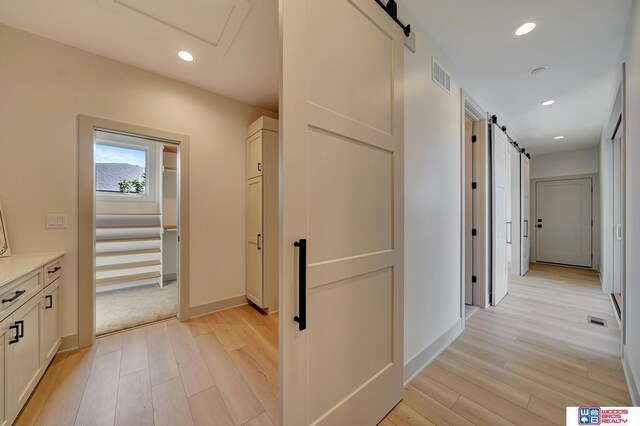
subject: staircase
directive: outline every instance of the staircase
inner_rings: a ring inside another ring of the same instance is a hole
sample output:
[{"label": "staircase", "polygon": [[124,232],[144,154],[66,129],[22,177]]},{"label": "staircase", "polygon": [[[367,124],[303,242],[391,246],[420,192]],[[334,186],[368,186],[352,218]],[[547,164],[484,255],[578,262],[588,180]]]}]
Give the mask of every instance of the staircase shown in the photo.
[{"label": "staircase", "polygon": [[163,231],[160,214],[118,213],[98,213],[96,219],[96,292],[153,284],[163,286],[162,273],[162,237]]}]

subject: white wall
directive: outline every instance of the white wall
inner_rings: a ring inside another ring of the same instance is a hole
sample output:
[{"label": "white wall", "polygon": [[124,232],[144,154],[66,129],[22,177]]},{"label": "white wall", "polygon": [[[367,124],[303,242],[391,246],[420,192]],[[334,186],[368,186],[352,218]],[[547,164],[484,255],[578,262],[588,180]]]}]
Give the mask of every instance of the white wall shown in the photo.
[{"label": "white wall", "polygon": [[419,355],[460,320],[461,238],[461,108],[460,87],[456,80],[452,80],[450,95],[431,80],[431,58],[433,54],[450,72],[452,67],[447,65],[446,58],[424,33],[418,32],[417,37],[417,50],[415,54],[405,49],[405,275],[405,364]]},{"label": "white wall", "polygon": [[[428,34],[406,10],[401,10],[401,16],[412,25],[412,30],[416,35],[416,54],[405,49],[405,254],[404,294],[405,306],[404,335],[405,381],[424,368],[462,329],[461,283],[462,277],[462,150],[461,146],[463,114],[461,87],[473,97],[483,111],[490,111],[504,117],[497,109],[490,110],[474,93],[473,88],[463,85],[455,67]],[[431,80],[432,55],[452,76],[450,95]]]},{"label": "white wall", "polygon": [[[63,292],[63,336],[77,333],[77,114],[83,114],[183,134],[190,136],[191,160],[191,305],[195,306],[245,294],[245,148],[246,126],[263,114],[274,114],[126,65],[8,27],[0,25],[0,179],[0,189],[13,253],[66,250]],[[68,228],[64,230],[44,230],[44,216],[47,212],[68,214]],[[171,56],[166,60],[178,60]]]},{"label": "white wall", "polygon": [[597,174],[599,171],[599,147],[595,147],[586,149],[561,152],[557,153],[534,156],[531,159],[531,179],[538,179],[542,178],[568,176]]},{"label": "white wall", "polygon": [[626,219],[626,229],[624,234],[626,253],[625,275],[626,279],[626,292],[624,296],[624,311],[626,326],[626,332],[624,338],[624,362],[628,380],[632,383],[631,389],[634,405],[640,404],[640,394],[638,390],[640,383],[640,279],[640,261],[640,223],[637,219],[640,215],[640,191],[638,185],[640,181],[640,150],[640,92],[640,4],[639,0],[634,0],[630,14],[624,48],[621,57],[620,64],[626,62],[625,122],[626,170],[626,201],[625,215]]}]

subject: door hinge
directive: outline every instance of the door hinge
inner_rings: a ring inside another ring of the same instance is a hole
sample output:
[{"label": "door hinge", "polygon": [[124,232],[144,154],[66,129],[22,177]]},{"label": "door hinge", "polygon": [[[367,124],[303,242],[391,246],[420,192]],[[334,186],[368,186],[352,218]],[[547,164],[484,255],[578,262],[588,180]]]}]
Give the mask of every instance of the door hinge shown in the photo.
[{"label": "door hinge", "polygon": [[476,189],[477,188],[477,184],[476,182],[472,182],[472,189]]},{"label": "door hinge", "polygon": [[477,141],[477,137],[478,136],[474,135],[472,137],[472,143],[476,143]]},{"label": "door hinge", "polygon": [[472,229],[472,236],[476,236],[477,234],[477,229]]},{"label": "door hinge", "polygon": [[477,283],[477,278],[476,276],[472,276],[471,280],[473,284],[474,283]]}]

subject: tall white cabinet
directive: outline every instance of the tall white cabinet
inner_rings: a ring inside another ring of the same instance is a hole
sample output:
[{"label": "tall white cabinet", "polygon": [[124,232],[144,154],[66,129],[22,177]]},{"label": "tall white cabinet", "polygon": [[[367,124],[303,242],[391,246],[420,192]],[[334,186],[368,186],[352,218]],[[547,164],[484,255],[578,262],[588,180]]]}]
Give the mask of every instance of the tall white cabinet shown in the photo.
[{"label": "tall white cabinet", "polygon": [[278,121],[268,117],[261,117],[248,127],[247,136],[247,197],[246,280],[246,298],[265,312],[272,313],[278,310],[278,137]]}]

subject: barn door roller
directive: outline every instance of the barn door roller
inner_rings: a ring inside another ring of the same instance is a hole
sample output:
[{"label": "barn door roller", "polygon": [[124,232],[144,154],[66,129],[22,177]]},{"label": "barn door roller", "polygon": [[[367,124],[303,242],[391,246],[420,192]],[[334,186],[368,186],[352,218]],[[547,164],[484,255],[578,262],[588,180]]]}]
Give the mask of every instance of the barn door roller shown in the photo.
[{"label": "barn door roller", "polygon": [[406,37],[409,37],[411,31],[411,27],[409,24],[405,25],[398,19],[397,12],[397,4],[395,0],[388,0],[386,4],[381,0],[375,0],[377,4],[381,6],[387,13],[403,30]]}]

